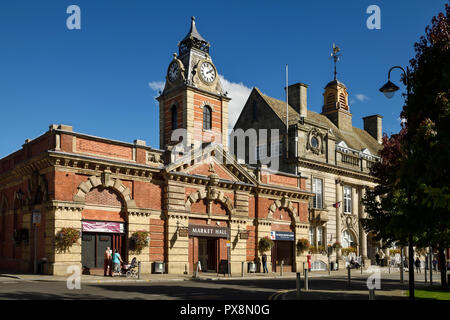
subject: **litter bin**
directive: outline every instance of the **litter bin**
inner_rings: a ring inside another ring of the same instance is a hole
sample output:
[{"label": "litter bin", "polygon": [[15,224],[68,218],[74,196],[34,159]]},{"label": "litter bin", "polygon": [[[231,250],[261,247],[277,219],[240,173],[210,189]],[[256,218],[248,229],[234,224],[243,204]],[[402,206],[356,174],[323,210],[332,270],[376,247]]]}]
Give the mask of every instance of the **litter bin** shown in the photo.
[{"label": "litter bin", "polygon": [[37,274],[47,274],[47,258],[43,258],[39,260],[37,264]]},{"label": "litter bin", "polygon": [[256,271],[256,264],[253,262],[248,262],[248,273],[255,273]]},{"label": "litter bin", "polygon": [[334,262],[330,262],[330,270],[335,270],[334,266]]},{"label": "litter bin", "polygon": [[165,266],[163,262],[161,261],[155,261],[153,264],[153,273],[159,273],[163,274],[165,271]]}]

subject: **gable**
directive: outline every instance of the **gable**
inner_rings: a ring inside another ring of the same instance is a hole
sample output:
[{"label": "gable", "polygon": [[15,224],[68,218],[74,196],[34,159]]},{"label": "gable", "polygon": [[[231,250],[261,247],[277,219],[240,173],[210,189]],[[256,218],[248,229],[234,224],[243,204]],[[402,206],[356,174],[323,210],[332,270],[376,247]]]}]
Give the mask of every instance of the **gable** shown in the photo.
[{"label": "gable", "polygon": [[[217,162],[214,156],[210,156],[201,162],[193,165],[185,170],[181,170],[186,173],[196,175],[209,176],[214,173],[218,175],[220,179],[235,181],[239,180],[225,167]],[[212,163],[212,168],[211,166]]]}]

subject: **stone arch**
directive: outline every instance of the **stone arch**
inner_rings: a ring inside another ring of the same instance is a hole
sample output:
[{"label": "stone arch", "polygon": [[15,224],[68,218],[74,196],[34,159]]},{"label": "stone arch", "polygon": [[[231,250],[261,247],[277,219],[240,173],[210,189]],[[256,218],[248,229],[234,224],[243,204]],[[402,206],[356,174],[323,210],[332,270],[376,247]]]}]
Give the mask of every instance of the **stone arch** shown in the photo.
[{"label": "stone arch", "polygon": [[125,186],[120,179],[115,179],[110,177],[106,174],[102,174],[102,177],[93,176],[89,177],[87,181],[80,183],[77,193],[74,195],[73,200],[76,202],[84,204],[86,195],[93,189],[101,186],[105,188],[109,188],[115,190],[123,199],[126,205],[126,209],[135,208],[136,206],[135,201],[131,197],[131,189]]},{"label": "stone arch", "polygon": [[340,242],[343,243],[343,239],[342,239],[344,232],[348,232],[351,236],[355,246],[357,247],[359,246],[358,235],[352,227],[348,227],[343,230],[342,229],[341,237],[342,241]]},{"label": "stone arch", "polygon": [[287,210],[290,215],[293,222],[299,223],[300,221],[297,213],[298,213],[296,208],[294,207],[292,203],[287,197],[284,197],[280,200],[276,200],[269,208],[268,220],[272,220],[273,218],[273,213],[278,209],[283,209]]},{"label": "stone arch", "polygon": [[185,204],[185,209],[190,212],[191,205],[196,202],[200,200],[207,199],[212,201],[216,201],[222,204],[226,209],[229,215],[234,214],[234,207],[232,202],[229,197],[226,196],[222,191],[214,189],[208,190],[210,191],[204,190],[199,190],[191,194],[188,198]]}]

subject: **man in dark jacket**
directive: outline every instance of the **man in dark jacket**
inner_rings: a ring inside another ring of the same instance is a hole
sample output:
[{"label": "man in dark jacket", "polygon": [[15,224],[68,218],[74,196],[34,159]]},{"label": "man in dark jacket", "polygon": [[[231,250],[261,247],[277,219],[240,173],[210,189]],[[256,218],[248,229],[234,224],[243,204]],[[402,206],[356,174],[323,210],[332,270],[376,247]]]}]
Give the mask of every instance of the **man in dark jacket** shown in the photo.
[{"label": "man in dark jacket", "polygon": [[263,269],[263,273],[268,273],[267,264],[267,256],[264,252],[262,256]]}]

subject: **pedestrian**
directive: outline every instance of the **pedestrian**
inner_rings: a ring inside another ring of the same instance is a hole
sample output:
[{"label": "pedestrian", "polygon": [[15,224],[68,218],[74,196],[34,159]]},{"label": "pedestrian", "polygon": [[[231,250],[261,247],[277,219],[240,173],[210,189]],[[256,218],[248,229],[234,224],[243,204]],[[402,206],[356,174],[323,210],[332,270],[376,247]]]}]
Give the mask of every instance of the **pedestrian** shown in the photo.
[{"label": "pedestrian", "polygon": [[118,250],[116,249],[114,254],[113,255],[113,261],[112,261],[114,265],[114,273],[119,273],[120,275],[120,267],[123,262],[119,253],[118,254]]},{"label": "pedestrian", "polygon": [[417,257],[415,261],[415,264],[417,273],[420,273],[421,271],[421,263],[419,257]]},{"label": "pedestrian", "polygon": [[380,259],[380,254],[379,256],[378,251],[375,255],[376,263],[377,267],[379,265]]},{"label": "pedestrian", "polygon": [[107,276],[107,273],[109,273],[109,276],[112,276],[112,260],[111,251],[109,247],[107,247],[104,253],[104,276]]},{"label": "pedestrian", "polygon": [[268,273],[267,264],[267,256],[264,252],[262,256],[263,269],[263,273]]},{"label": "pedestrian", "polygon": [[432,263],[433,263],[433,267],[434,271],[437,271],[437,266],[438,262],[436,258],[437,257],[434,257]]}]

